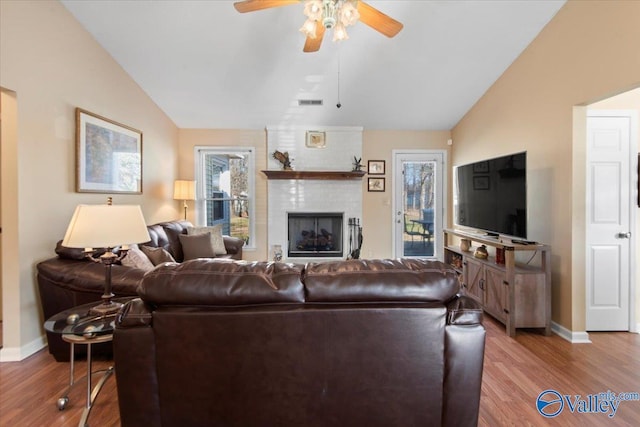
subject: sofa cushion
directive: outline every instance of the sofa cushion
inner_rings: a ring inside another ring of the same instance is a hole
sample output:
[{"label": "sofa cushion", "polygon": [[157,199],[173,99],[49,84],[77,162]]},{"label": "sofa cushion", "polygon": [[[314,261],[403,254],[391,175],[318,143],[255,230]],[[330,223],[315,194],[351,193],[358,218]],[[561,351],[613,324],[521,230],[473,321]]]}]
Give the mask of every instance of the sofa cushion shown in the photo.
[{"label": "sofa cushion", "polygon": [[211,259],[203,259],[188,260],[180,264],[164,264],[146,275],[138,289],[138,293],[145,302],[157,305],[237,306],[262,303],[304,302],[304,289],[300,280],[301,268],[292,264],[264,262],[235,261],[221,258]]},{"label": "sofa cushion", "polygon": [[440,262],[414,259],[387,260],[352,260],[321,263],[308,263],[303,274],[303,282],[307,291],[307,301],[314,302],[372,302],[383,301],[446,302],[452,299],[460,289],[456,273],[453,269]]},{"label": "sofa cushion", "polygon": [[121,264],[124,266],[137,268],[141,269],[145,271],[149,271],[153,269],[154,265],[146,255],[139,249],[137,245],[132,245],[125,256],[121,260]]},{"label": "sofa cushion", "polygon": [[207,232],[202,234],[188,235],[183,234],[179,235],[180,242],[182,246],[183,256],[185,261],[200,258],[215,258],[216,254],[211,242],[211,234]]},{"label": "sofa cushion", "polygon": [[194,235],[199,234],[210,233],[211,239],[211,244],[215,251],[216,255],[222,255],[227,253],[224,242],[222,232],[222,228],[220,224],[215,226],[195,227],[187,227],[187,235]]},{"label": "sofa cushion", "polygon": [[167,262],[175,262],[175,260],[171,254],[166,250],[164,248],[147,246],[144,245],[140,247],[142,251],[148,258],[152,263],[155,266],[162,263]]}]

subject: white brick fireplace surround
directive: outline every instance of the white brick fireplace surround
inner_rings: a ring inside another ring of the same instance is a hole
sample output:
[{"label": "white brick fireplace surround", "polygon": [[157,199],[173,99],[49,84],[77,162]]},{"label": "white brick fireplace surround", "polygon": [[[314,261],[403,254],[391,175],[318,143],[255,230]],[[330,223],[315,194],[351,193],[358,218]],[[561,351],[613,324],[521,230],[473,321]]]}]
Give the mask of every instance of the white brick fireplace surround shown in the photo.
[{"label": "white brick fireplace surround", "polygon": [[[269,179],[268,184],[268,238],[269,258],[275,245],[281,245],[285,262],[300,262],[342,259],[348,255],[349,247],[349,231],[347,222],[349,218],[359,218],[362,225],[362,197],[363,185],[361,180],[327,180],[305,179],[277,180]],[[274,151],[288,152],[294,171],[351,171],[353,167],[354,157],[362,158],[362,127],[321,127],[307,126],[305,127],[267,127],[267,147],[268,159],[267,166],[269,170],[282,170],[282,164],[271,157]],[[288,213],[343,213],[343,242],[344,254],[342,258],[323,257],[319,258],[287,258],[288,236]],[[311,148],[306,145],[306,131],[317,131],[325,133],[325,146],[321,148]]]}]

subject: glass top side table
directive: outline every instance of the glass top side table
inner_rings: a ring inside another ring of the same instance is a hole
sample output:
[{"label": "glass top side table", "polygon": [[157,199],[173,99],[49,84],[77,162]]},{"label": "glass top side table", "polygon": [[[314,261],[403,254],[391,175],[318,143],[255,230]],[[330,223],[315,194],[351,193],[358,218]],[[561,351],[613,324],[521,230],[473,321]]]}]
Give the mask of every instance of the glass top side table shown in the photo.
[{"label": "glass top side table", "polygon": [[[88,418],[94,402],[106,381],[113,373],[114,368],[112,366],[103,371],[92,372],[92,364],[91,345],[95,344],[112,341],[117,312],[109,315],[97,315],[89,313],[90,309],[100,302],[93,302],[66,310],[55,315],[48,319],[44,324],[46,330],[55,333],[61,334],[63,340],[70,343],[70,367],[69,384],[63,395],[57,401],[58,410],[64,410],[69,402],[68,394],[75,382],[75,374],[74,369],[75,359],[74,345],[87,345],[86,404],[79,425],[83,427],[87,425]],[[92,389],[92,375],[99,372],[105,372],[93,390]],[[133,297],[115,298],[114,301],[122,303],[129,301]]]}]

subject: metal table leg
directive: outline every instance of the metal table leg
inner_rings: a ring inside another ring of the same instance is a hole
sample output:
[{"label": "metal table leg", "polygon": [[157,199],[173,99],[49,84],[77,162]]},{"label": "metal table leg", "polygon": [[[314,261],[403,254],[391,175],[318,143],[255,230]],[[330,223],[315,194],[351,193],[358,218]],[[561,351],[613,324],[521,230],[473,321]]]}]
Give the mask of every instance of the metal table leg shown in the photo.
[{"label": "metal table leg", "polygon": [[63,335],[63,339],[71,344],[70,367],[70,382],[69,387],[63,396],[58,399],[58,410],[64,410],[69,400],[68,396],[69,391],[75,382],[74,377],[74,344],[81,344],[87,345],[86,403],[78,427],[88,427],[88,418],[94,403],[97,397],[108,378],[113,374],[114,368],[110,367],[105,370],[103,375],[92,391],[92,374],[95,374],[92,370],[92,344],[98,343],[107,342],[112,340],[112,335],[103,335],[92,337],[87,337],[75,335]]},{"label": "metal table leg", "polygon": [[61,411],[65,409],[69,401],[69,393],[74,383],[74,358],[75,354],[74,349],[74,342],[70,342],[70,367],[69,384],[67,388],[61,397],[57,401],[57,408]]}]

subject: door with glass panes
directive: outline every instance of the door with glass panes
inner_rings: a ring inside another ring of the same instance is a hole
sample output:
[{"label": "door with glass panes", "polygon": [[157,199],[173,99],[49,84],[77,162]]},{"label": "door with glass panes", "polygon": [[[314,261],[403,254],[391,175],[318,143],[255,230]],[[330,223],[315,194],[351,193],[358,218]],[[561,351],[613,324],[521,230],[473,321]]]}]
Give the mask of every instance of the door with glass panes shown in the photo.
[{"label": "door with glass panes", "polygon": [[419,150],[421,151],[394,151],[394,256],[409,258],[435,258],[441,253],[443,220],[443,197],[445,185],[444,177],[445,153],[441,151]]}]

